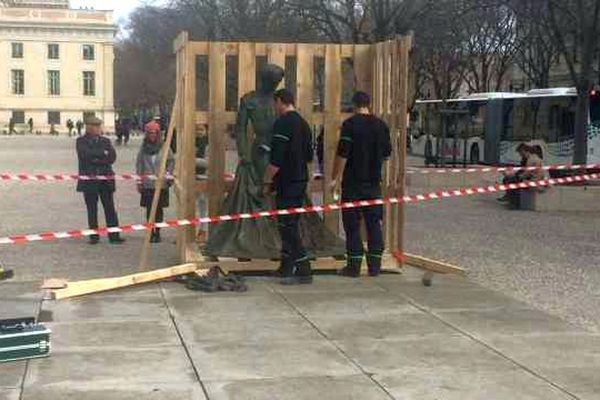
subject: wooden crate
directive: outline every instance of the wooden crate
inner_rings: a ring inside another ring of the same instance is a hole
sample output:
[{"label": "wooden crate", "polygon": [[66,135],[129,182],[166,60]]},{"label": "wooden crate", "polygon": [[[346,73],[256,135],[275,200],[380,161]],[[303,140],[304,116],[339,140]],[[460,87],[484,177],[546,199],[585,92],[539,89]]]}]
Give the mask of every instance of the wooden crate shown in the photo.
[{"label": "wooden crate", "polygon": [[[352,66],[353,80],[352,90],[363,90],[373,97],[373,111],[389,124],[392,136],[393,155],[385,170],[385,196],[404,196],[404,164],[406,144],[409,53],[412,45],[412,37],[403,37],[376,44],[320,44],[225,42],[190,42],[187,32],[182,32],[173,44],[177,59],[177,82],[184,82],[179,89],[179,113],[175,116],[177,129],[177,209],[179,219],[192,219],[196,217],[196,201],[199,192],[204,192],[208,200],[209,215],[217,215],[226,194],[225,169],[227,126],[235,123],[236,111],[226,107],[227,87],[227,57],[234,56],[237,61],[237,99],[255,89],[257,58],[266,57],[268,62],[285,67],[291,56],[295,65],[294,90],[299,111],[313,126],[324,127],[324,179],[320,181],[323,203],[334,202],[333,195],[328,190],[341,122],[350,115],[342,112],[342,98],[345,80],[343,76],[344,64]],[[385,228],[386,246],[390,254],[402,253],[404,217],[402,205],[388,205],[386,209]],[[208,125],[210,147],[208,181],[198,186],[195,177],[195,148],[196,126],[202,124]],[[196,262],[202,259],[195,246],[195,227],[180,227],[178,235],[178,249],[181,263]],[[207,62],[208,107],[197,107],[197,72],[199,59]],[[315,64],[324,64],[324,100],[322,109],[315,110]],[[339,232],[339,213],[328,213],[324,218],[332,232]],[[331,264],[330,259],[323,264]]]}]

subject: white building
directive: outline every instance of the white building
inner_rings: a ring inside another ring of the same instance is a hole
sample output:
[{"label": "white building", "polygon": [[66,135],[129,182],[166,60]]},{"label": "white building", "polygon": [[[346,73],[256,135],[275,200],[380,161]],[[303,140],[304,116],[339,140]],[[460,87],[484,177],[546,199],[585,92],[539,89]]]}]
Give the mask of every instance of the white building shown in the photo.
[{"label": "white building", "polygon": [[29,121],[33,120],[33,131],[49,132],[52,124],[58,132],[65,132],[68,119],[75,123],[92,114],[104,120],[106,132],[114,132],[113,78],[114,44],[116,30],[111,11],[77,10],[70,9],[68,0],[0,0],[0,131],[7,131],[11,117],[18,130],[23,130]]}]

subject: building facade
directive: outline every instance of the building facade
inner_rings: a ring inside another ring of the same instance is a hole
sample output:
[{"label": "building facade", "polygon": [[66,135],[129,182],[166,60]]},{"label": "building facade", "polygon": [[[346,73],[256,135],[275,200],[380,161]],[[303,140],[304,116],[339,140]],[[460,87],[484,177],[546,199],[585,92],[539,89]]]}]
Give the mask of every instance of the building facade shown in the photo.
[{"label": "building facade", "polygon": [[67,0],[0,1],[0,131],[7,131],[11,125],[18,131],[29,130],[29,122],[33,122],[33,132],[49,133],[52,129],[58,132],[66,132],[69,119],[75,124],[90,115],[94,115],[104,120],[106,132],[114,132],[115,117],[113,87],[114,42],[116,31],[111,11],[79,10],[70,9]]}]

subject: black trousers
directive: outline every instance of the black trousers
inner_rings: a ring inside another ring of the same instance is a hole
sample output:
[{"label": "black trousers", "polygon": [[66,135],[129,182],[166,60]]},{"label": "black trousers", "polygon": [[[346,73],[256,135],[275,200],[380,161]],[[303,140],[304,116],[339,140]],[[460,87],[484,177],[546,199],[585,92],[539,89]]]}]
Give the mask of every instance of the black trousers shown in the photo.
[{"label": "black trousers", "polygon": [[[114,203],[113,192],[111,191],[100,191],[96,192],[84,192],[84,199],[86,204],[88,217],[88,224],[90,229],[94,229],[98,228],[98,200],[100,200],[104,209],[105,216],[107,227],[116,227],[119,225],[118,218]],[[110,233],[109,236],[110,239],[118,238],[120,235],[117,233]]]},{"label": "black trousers", "polygon": [[[507,199],[509,200],[509,206],[514,209],[520,209],[520,190],[510,190],[506,192]],[[523,179],[518,175],[511,175],[513,176],[508,176],[503,179],[503,184],[505,185],[523,182]]]},{"label": "black trousers", "polygon": [[346,245],[348,262],[348,266],[355,269],[359,269],[361,265],[364,254],[363,242],[361,236],[361,227],[360,222],[364,217],[367,233],[368,250],[367,257],[367,263],[370,269],[377,269],[381,267],[381,261],[384,249],[384,242],[382,226],[383,214],[383,206],[375,206],[371,207],[366,207],[346,209],[342,210],[342,216],[343,224],[346,236]]},{"label": "black trousers", "polygon": [[[164,208],[159,205],[157,209],[155,217],[155,221],[156,223],[161,222],[163,222],[164,216]],[[152,205],[146,207],[146,220],[149,221],[151,212]],[[154,228],[152,233],[158,235],[160,232],[160,228]]]},{"label": "black trousers", "polygon": [[[278,227],[282,242],[281,257],[281,271],[283,276],[292,276],[294,273],[300,275],[310,275],[310,263],[308,259],[307,254],[303,246],[299,230],[299,224],[300,214],[294,214],[292,215],[283,215],[278,217]],[[289,197],[277,196],[276,203],[278,209],[282,209],[300,207],[304,206],[304,197]]]}]

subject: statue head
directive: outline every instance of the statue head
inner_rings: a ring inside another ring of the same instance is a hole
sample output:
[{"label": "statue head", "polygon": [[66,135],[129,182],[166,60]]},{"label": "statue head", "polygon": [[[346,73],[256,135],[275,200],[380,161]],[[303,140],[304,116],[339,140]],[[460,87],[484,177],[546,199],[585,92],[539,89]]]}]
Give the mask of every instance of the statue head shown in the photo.
[{"label": "statue head", "polygon": [[277,87],[284,77],[284,70],[277,65],[273,64],[266,64],[260,71],[260,90],[267,93],[274,92]]}]

